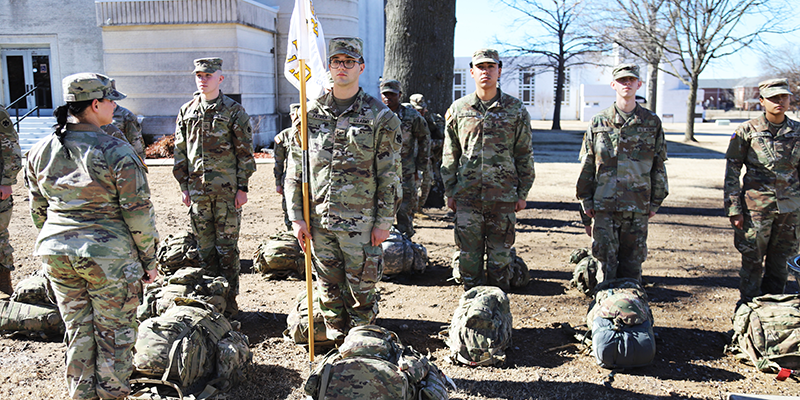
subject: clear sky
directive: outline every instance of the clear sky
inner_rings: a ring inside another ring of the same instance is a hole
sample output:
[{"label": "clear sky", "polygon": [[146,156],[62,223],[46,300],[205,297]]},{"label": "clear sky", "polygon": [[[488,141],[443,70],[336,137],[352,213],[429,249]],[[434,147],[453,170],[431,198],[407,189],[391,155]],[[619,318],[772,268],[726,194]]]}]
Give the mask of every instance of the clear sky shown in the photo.
[{"label": "clear sky", "polygon": [[[513,24],[522,14],[501,4],[496,0],[456,0],[455,57],[471,56],[472,52],[481,47],[492,47],[503,50],[495,41],[495,37],[505,40],[513,40],[521,38],[526,34],[536,33],[537,26],[534,21],[525,26],[520,26]],[[701,79],[754,77],[759,75],[759,53],[751,49],[746,49],[723,59],[716,60],[706,68],[701,76]],[[790,39],[798,34],[781,37],[772,36],[773,43],[788,43]]]}]

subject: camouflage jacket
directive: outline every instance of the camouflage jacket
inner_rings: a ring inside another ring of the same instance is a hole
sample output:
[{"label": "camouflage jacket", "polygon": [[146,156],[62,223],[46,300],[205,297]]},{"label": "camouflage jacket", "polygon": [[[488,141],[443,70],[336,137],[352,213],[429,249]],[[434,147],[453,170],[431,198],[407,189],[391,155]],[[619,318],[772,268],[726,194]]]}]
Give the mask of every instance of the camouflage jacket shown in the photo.
[{"label": "camouflage jacket", "polygon": [[14,128],[13,123],[5,108],[0,105],[0,162],[2,167],[0,170],[0,186],[10,186],[17,183],[17,176],[22,167],[22,157],[18,135]]},{"label": "camouflage jacket", "polygon": [[501,92],[500,99],[490,106],[485,114],[480,111],[479,104],[480,100],[474,92],[454,102],[446,112],[446,128],[441,173],[447,197],[468,200],[514,202],[526,198],[535,178],[529,113],[518,99]]},{"label": "camouflage jacket", "polygon": [[[729,216],[742,214],[744,208],[755,211],[785,213],[794,211],[800,208],[800,178],[797,173],[800,166],[800,123],[786,117],[787,124],[774,135],[770,132],[767,118],[763,115],[741,124],[735,131],[731,138],[726,154],[727,161],[724,184],[724,202],[725,212]],[[743,185],[739,182],[743,165],[747,166],[743,181]]]},{"label": "camouflage jacket", "polygon": [[428,111],[425,116],[431,135],[431,148],[430,155],[432,160],[437,162],[441,160],[443,149],[445,126],[445,119],[439,114]]},{"label": "camouflage jacket", "polygon": [[[383,104],[360,89],[354,103],[340,115],[336,116],[335,103],[332,93],[328,93],[309,103],[308,111],[309,139],[308,152],[311,225],[335,231],[369,231],[374,227],[387,230],[391,227],[401,195],[401,174],[400,152],[402,141],[399,119]],[[303,220],[302,189],[302,152],[298,141],[299,120],[291,134],[293,142],[289,158],[285,181],[288,217],[292,221]]]},{"label": "camouflage jacket", "polygon": [[117,106],[114,111],[113,118],[113,123],[124,135],[124,139],[132,146],[139,157],[143,159],[145,158],[145,149],[141,125],[139,124],[137,116],[127,109],[118,105]]},{"label": "camouflage jacket", "polygon": [[68,124],[63,145],[55,134],[38,142],[28,154],[24,180],[30,192],[30,208],[34,225],[40,230],[35,247],[35,255],[65,255],[96,258],[139,259],[146,270],[153,268],[158,234],[155,228],[155,216],[144,165],[130,146],[122,145],[122,141],[105,134],[97,127],[87,124]]},{"label": "camouflage jacket", "polygon": [[584,136],[580,157],[582,165],[576,188],[578,197],[584,210],[590,209],[609,212],[632,212],[643,213],[656,212],[668,194],[668,184],[665,164],[667,153],[665,138],[660,119],[653,113],[637,104],[630,118],[624,121],[613,105],[594,116]]},{"label": "camouflage jacket", "polygon": [[284,181],[286,169],[286,161],[288,153],[288,147],[292,144],[289,136],[292,132],[292,128],[287,128],[277,134],[274,139],[274,160],[275,162],[273,170],[276,186],[284,186]]},{"label": "camouflage jacket", "polygon": [[403,142],[401,151],[402,169],[403,176],[412,176],[419,172],[426,171],[429,160],[430,148],[430,134],[427,123],[420,113],[410,104],[401,104],[395,114],[400,119]]},{"label": "camouflage jacket", "polygon": [[190,197],[207,194],[212,195],[235,194],[239,188],[247,192],[249,179],[256,169],[252,143],[252,130],[249,117],[242,106],[221,93],[205,110],[200,95],[182,106],[176,121],[173,174],[179,183],[181,190],[190,192]]}]

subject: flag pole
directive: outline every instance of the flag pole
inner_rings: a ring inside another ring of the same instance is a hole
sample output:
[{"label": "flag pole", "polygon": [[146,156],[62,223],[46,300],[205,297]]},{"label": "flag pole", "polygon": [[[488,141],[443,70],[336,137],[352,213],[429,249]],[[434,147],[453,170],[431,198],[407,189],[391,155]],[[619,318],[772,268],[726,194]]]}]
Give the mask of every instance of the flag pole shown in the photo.
[{"label": "flag pole", "polygon": [[[302,162],[302,180],[303,217],[309,234],[311,230],[309,196],[309,168],[308,145],[308,129],[305,67],[305,59],[299,58],[300,80],[300,102],[301,130]],[[312,273],[311,242],[310,236],[305,236],[305,268],[308,314],[308,338],[310,362],[314,362],[314,341],[315,337],[313,296]]]}]

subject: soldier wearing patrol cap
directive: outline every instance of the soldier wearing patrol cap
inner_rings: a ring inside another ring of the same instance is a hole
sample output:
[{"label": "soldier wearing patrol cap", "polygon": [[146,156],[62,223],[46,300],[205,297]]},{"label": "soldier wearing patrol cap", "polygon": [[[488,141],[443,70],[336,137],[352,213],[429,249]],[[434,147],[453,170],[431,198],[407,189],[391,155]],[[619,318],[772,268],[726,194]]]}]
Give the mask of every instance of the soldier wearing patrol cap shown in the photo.
[{"label": "soldier wearing patrol cap", "polygon": [[470,72],[476,84],[476,91],[454,102],[446,113],[446,130],[441,171],[447,200],[447,206],[455,212],[455,241],[460,251],[459,258],[460,275],[465,289],[487,284],[497,286],[506,291],[510,289],[512,255],[511,250],[515,240],[516,212],[525,208],[527,196],[534,180],[534,164],[531,140],[530,116],[520,100],[502,92],[497,86],[502,66],[497,50],[481,49],[473,53]]},{"label": "soldier wearing patrol cap", "polygon": [[22,166],[22,159],[18,136],[10,117],[5,108],[0,105],[0,291],[10,295],[14,292],[11,277],[11,272],[14,268],[13,261],[13,249],[10,243],[10,237],[8,229],[12,214],[13,201],[12,194],[12,185],[17,184],[17,176]]},{"label": "soldier wearing patrol cap", "polygon": [[401,153],[402,167],[402,201],[396,215],[397,222],[395,226],[399,232],[410,238],[415,234],[413,223],[414,214],[417,208],[417,191],[418,185],[421,181],[420,177],[428,170],[430,143],[430,134],[426,121],[414,107],[409,104],[401,104],[400,100],[402,93],[400,82],[393,79],[386,79],[381,82],[380,88],[382,100],[395,114],[400,119],[403,142]]},{"label": "soldier wearing patrol cap", "polygon": [[253,151],[250,118],[241,105],[222,93],[220,85],[224,79],[221,69],[223,61],[219,58],[201,58],[194,61],[195,82],[198,90],[193,99],[182,106],[176,121],[173,174],[180,185],[183,203],[189,208],[193,232],[197,236],[199,252],[205,268],[216,275],[225,277],[230,285],[225,315],[230,317],[239,313],[236,299],[239,289],[240,262],[238,244],[242,207],[248,200],[248,182],[256,167]]},{"label": "soldier wearing patrol cap", "polygon": [[668,193],[668,186],[665,163],[667,157],[665,138],[660,119],[655,114],[636,103],[635,94],[642,84],[639,78],[639,67],[633,64],[620,64],[613,69],[611,87],[616,91],[616,101],[613,105],[594,116],[585,134],[580,155],[581,170],[576,187],[577,197],[580,201],[587,234],[593,238],[592,255],[602,263],[602,281],[618,278],[632,278],[641,281],[641,266],[647,255],[646,239],[649,219],[654,216]]},{"label": "soldier wearing patrol cap", "polygon": [[444,135],[444,118],[439,114],[428,110],[424,95],[418,93],[410,96],[409,101],[412,106],[425,118],[430,134],[430,161],[428,164],[428,169],[424,171],[419,195],[418,204],[416,212],[421,213],[426,203],[431,190],[435,188],[436,195],[441,202],[443,187],[440,171],[443,147]]},{"label": "soldier wearing patrol cap", "polygon": [[[389,235],[401,193],[400,179],[401,165],[399,154],[403,140],[400,130],[400,121],[389,108],[359,88],[359,78],[365,68],[362,54],[363,42],[358,38],[333,38],[329,44],[329,65],[333,80],[333,90],[308,103],[308,154],[310,227],[303,219],[302,182],[302,155],[298,141],[299,116],[295,119],[292,145],[285,180],[288,211],[295,235],[305,251],[311,251],[314,258],[316,285],[328,338],[335,341],[342,340],[351,327],[374,323],[378,310],[375,286],[379,280],[382,249],[380,245]],[[312,249],[305,249],[305,237],[311,237]]]},{"label": "soldier wearing patrol cap", "polygon": [[[763,114],[740,125],[732,135],[726,154],[727,161],[724,184],[724,207],[734,229],[734,245],[742,256],[740,275],[740,302],[746,302],[759,295],[783,293],[788,276],[787,259],[797,254],[798,248],[797,230],[800,224],[800,177],[798,173],[800,166],[800,123],[785,116],[792,96],[787,79],[770,79],[759,83],[760,103],[764,110]],[[740,178],[743,165],[746,169],[742,184]]]},{"label": "soldier wearing patrol cap", "polygon": [[50,280],[66,330],[66,378],[70,399],[124,399],[131,391],[129,379],[133,371],[132,351],[137,335],[136,309],[140,305],[143,284],[152,283],[157,276],[155,253],[158,236],[155,226],[155,214],[150,198],[146,168],[131,146],[123,145],[124,141],[105,134],[100,127],[111,123],[116,101],[126,97],[112,86],[109,77],[92,73],[80,73],[63,78],[65,103],[54,111],[57,123],[54,134],[36,143],[28,154],[25,170],[25,181],[30,193],[30,212],[34,224],[39,230],[33,254],[42,256],[43,268]]}]

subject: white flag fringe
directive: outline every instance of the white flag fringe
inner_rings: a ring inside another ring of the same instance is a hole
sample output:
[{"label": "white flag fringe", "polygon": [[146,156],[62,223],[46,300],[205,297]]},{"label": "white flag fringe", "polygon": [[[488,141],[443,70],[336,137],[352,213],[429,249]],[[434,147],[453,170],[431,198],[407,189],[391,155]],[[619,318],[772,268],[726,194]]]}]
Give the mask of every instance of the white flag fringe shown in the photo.
[{"label": "white flag fringe", "polygon": [[306,94],[309,100],[315,99],[324,94],[329,85],[329,80],[327,74],[327,63],[326,48],[323,31],[315,14],[314,8],[311,0],[295,0],[295,6],[291,17],[286,61],[284,68],[284,75],[299,91],[300,87],[300,66],[299,59],[304,59],[306,66],[305,76],[306,80]]}]

